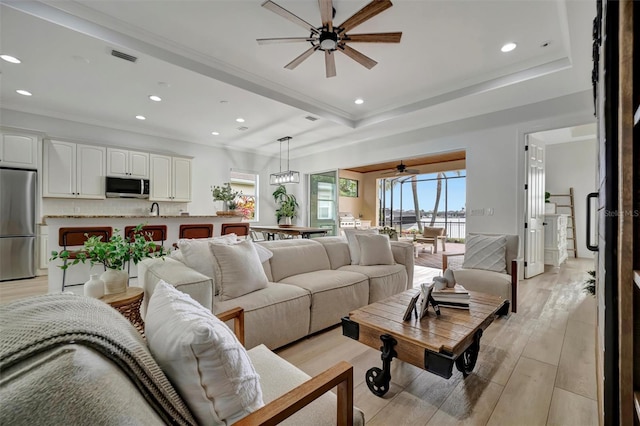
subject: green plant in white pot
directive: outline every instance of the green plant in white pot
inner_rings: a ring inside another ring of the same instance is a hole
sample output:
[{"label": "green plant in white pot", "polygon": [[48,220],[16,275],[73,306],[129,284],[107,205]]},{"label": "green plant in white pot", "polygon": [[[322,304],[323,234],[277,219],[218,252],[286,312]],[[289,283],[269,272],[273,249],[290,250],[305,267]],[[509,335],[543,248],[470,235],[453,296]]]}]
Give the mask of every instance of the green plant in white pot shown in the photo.
[{"label": "green plant in white pot", "polygon": [[296,197],[292,194],[287,193],[286,187],[283,185],[279,185],[272,195],[278,207],[275,212],[276,214],[277,222],[278,224],[283,217],[286,225],[291,225],[291,221],[297,214],[297,210],[299,206],[297,202]]},{"label": "green plant in white pot", "polygon": [[223,211],[225,212],[230,209],[235,211],[236,203],[236,198],[242,195],[242,191],[238,191],[234,190],[228,182],[224,182],[222,186],[211,186],[212,196],[214,201],[223,201]]},{"label": "green plant in white pot", "polygon": [[59,266],[63,270],[71,266],[89,261],[91,265],[102,264],[106,269],[100,278],[105,282],[105,294],[125,292],[128,280],[128,273],[125,269],[129,262],[136,264],[144,258],[155,256],[163,256],[165,252],[163,247],[158,247],[152,239],[149,233],[145,234],[142,230],[143,224],[139,224],[132,232],[132,237],[123,237],[116,228],[108,241],[102,241],[102,236],[92,236],[88,237],[79,251],[73,252],[75,255],[72,259],[70,250],[52,251],[50,261],[60,259],[67,262]]}]

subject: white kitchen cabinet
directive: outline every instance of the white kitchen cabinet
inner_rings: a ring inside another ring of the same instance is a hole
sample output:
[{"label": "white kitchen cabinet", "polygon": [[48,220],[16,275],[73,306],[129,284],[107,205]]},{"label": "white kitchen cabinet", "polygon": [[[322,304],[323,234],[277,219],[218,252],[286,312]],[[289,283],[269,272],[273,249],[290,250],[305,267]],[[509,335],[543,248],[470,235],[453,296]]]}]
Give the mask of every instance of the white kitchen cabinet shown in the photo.
[{"label": "white kitchen cabinet", "polygon": [[149,153],[115,148],[107,148],[107,176],[117,176],[137,178],[149,178]]},{"label": "white kitchen cabinet", "polygon": [[191,159],[180,157],[174,157],[155,154],[150,154],[150,201],[166,201],[191,202]]},{"label": "white kitchen cabinet", "polygon": [[68,198],[105,199],[104,181],[106,162],[106,148],[97,146],[78,144],[61,141],[48,140],[44,142],[43,175],[43,197]]},{"label": "white kitchen cabinet", "polygon": [[39,269],[48,269],[49,260],[48,239],[48,227],[45,225],[38,225],[38,233],[37,237],[39,241]]},{"label": "white kitchen cabinet", "polygon": [[568,258],[567,247],[567,214],[550,214],[545,216],[544,239],[545,237],[544,263],[549,265],[558,266],[564,262]]},{"label": "white kitchen cabinet", "polygon": [[38,137],[34,135],[5,131],[0,132],[0,166],[31,169],[37,169],[37,155]]}]

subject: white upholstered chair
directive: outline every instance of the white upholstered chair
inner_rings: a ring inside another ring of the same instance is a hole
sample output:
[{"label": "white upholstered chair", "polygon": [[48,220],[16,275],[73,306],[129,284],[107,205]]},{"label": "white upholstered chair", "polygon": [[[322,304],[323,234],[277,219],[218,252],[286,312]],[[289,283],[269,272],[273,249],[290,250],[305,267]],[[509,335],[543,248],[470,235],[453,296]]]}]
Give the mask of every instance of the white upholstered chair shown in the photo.
[{"label": "white upholstered chair", "polygon": [[[467,236],[465,253],[443,253],[443,272],[450,267],[450,258],[454,256],[465,256],[465,260],[460,269],[450,268],[453,272],[456,282],[471,291],[476,291],[500,296],[510,301],[512,312],[516,312],[517,306],[518,264],[519,240],[518,235],[506,235],[471,233]],[[501,261],[496,258],[496,253],[504,253],[504,269],[498,273],[497,269],[502,269]],[[500,237],[504,237],[504,248],[502,252],[499,244]],[[474,256],[475,260],[467,259]]]}]

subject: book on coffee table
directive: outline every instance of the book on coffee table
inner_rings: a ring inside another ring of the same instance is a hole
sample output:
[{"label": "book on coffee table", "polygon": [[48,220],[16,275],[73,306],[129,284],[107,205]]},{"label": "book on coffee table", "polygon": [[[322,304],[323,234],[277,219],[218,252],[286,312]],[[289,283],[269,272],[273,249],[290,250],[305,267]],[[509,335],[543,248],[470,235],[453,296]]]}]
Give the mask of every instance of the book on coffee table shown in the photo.
[{"label": "book on coffee table", "polygon": [[431,295],[438,304],[443,307],[451,307],[464,309],[468,309],[470,296],[468,291],[462,286],[456,283],[455,287],[432,291]]}]

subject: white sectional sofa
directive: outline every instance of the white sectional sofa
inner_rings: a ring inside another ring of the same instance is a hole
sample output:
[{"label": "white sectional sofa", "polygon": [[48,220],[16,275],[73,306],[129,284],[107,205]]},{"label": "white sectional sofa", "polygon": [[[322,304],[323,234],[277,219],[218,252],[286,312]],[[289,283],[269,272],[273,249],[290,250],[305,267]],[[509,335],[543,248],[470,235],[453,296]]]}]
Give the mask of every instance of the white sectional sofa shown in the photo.
[{"label": "white sectional sofa", "polygon": [[364,266],[352,265],[347,239],[340,237],[323,237],[310,240],[306,239],[277,240],[258,243],[272,252],[273,256],[262,264],[268,280],[266,287],[232,299],[224,300],[217,294],[215,278],[201,274],[174,258],[148,259],[139,264],[139,283],[145,290],[145,304],[150,298],[156,285],[161,279],[189,295],[215,314],[237,307],[245,308],[245,345],[248,349],[261,344],[274,349],[336,324],[352,310],[408,289],[413,283],[414,256],[412,244],[404,242],[390,242],[394,264]]}]

